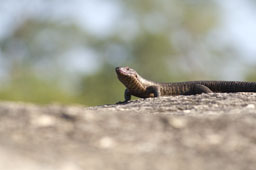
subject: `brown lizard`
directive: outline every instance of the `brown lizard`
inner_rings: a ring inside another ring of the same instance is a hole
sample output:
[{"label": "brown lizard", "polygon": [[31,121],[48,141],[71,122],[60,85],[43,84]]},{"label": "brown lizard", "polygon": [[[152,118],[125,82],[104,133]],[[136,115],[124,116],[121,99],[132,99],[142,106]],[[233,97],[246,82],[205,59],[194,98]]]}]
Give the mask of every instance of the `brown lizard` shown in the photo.
[{"label": "brown lizard", "polygon": [[256,92],[256,82],[252,82],[230,81],[191,81],[185,82],[165,83],[161,83],[147,80],[140,76],[135,70],[128,67],[116,67],[116,71],[118,79],[125,85],[126,89],[124,94],[125,100],[117,103],[124,103],[131,100],[131,95],[142,98],[155,97],[163,96],[180,95],[192,95],[204,93],[223,93],[246,92]]}]

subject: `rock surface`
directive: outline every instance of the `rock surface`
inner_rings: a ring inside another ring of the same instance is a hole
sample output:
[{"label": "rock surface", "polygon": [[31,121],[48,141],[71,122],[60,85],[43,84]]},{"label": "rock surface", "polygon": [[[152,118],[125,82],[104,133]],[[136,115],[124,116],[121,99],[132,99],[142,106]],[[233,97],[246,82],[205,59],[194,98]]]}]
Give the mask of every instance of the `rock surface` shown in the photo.
[{"label": "rock surface", "polygon": [[17,170],[110,170],[116,169],[121,170],[188,170],[214,170],[218,169],[233,170],[255,170],[256,164],[256,94],[248,93],[220,94],[216,93],[191,96],[182,96],[142,99],[130,102],[124,105],[108,105],[93,107],[71,106],[52,105],[42,106],[20,103],[0,102],[0,169]]}]

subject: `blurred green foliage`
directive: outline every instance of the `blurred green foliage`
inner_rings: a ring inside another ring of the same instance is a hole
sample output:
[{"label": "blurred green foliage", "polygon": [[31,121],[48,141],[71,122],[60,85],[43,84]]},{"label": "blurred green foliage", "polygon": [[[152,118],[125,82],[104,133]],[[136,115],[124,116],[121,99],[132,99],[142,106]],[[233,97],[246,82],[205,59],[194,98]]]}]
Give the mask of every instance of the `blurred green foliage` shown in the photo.
[{"label": "blurred green foliage", "polygon": [[50,103],[59,102],[65,104],[67,104],[75,101],[79,101],[73,96],[63,89],[61,89],[58,81],[53,81],[40,79],[40,76],[34,74],[30,72],[24,73],[24,72],[13,77],[7,82],[2,84],[0,91],[0,95],[2,100],[9,100],[20,101],[31,102],[40,103],[42,104],[52,102]]},{"label": "blurred green foliage", "polygon": [[256,82],[256,74],[255,67],[256,69],[256,64],[251,64],[253,65],[248,65],[247,68],[250,68],[246,70],[246,73],[245,78],[247,81]]},{"label": "blurred green foliage", "polygon": [[[0,41],[0,56],[4,62],[4,71],[7,76],[2,79],[0,87],[0,100],[9,100],[33,102],[42,104],[56,102],[67,104],[74,103],[79,103],[87,105],[97,105],[114,103],[123,99],[124,87],[117,79],[115,74],[114,67],[121,65],[128,65],[137,70],[143,77],[157,81],[177,81],[201,79],[210,79],[218,77],[225,67],[225,63],[230,58],[226,54],[233,50],[228,46],[218,46],[214,39],[211,38],[212,32],[219,22],[218,7],[214,1],[208,0],[183,1],[175,0],[168,1],[164,0],[143,0],[139,1],[133,0],[125,1],[117,0],[113,0],[109,3],[117,3],[122,10],[122,14],[117,22],[114,30],[110,34],[103,36],[92,34],[71,21],[54,20],[51,18],[39,18],[31,16],[21,24],[8,36],[4,39]],[[89,73],[79,72],[72,72],[72,66],[65,63],[67,56],[72,59],[72,52],[79,47],[93,51],[97,56],[98,70]]]},{"label": "blurred green foliage", "polygon": [[80,86],[78,92],[79,90],[79,97],[85,101],[85,103],[89,103],[95,105],[100,103],[101,104],[111,104],[115,103],[120,100],[124,100],[119,96],[123,97],[124,89],[121,84],[117,79],[112,66],[105,65],[101,70],[100,70],[94,74],[89,76],[84,76],[79,84]]}]

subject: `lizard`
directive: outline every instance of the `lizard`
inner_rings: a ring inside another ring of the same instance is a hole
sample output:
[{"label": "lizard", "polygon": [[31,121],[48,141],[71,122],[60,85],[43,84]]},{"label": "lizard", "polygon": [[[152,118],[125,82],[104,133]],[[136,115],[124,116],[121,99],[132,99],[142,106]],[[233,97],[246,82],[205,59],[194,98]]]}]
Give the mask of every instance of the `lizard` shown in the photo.
[{"label": "lizard", "polygon": [[151,81],[144,78],[137,73],[134,69],[127,67],[116,67],[115,70],[118,78],[123,84],[126,88],[124,95],[125,100],[116,104],[126,103],[130,100],[132,95],[141,98],[157,97],[164,96],[187,95],[194,95],[204,93],[224,93],[247,92],[256,92],[256,82],[231,81],[197,81],[177,82],[163,83]]}]

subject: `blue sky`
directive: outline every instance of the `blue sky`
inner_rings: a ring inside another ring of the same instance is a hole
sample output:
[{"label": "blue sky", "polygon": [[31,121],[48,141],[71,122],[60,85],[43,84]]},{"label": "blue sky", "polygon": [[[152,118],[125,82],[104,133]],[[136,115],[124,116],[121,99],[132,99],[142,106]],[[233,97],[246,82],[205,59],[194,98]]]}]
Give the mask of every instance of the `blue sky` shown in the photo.
[{"label": "blue sky", "polygon": [[256,61],[256,11],[256,7],[251,5],[248,0],[224,0],[226,1],[222,1],[218,2],[222,5],[223,10],[222,11],[222,25],[219,31],[225,41],[227,41],[236,45],[243,55],[245,60],[249,62]]}]

